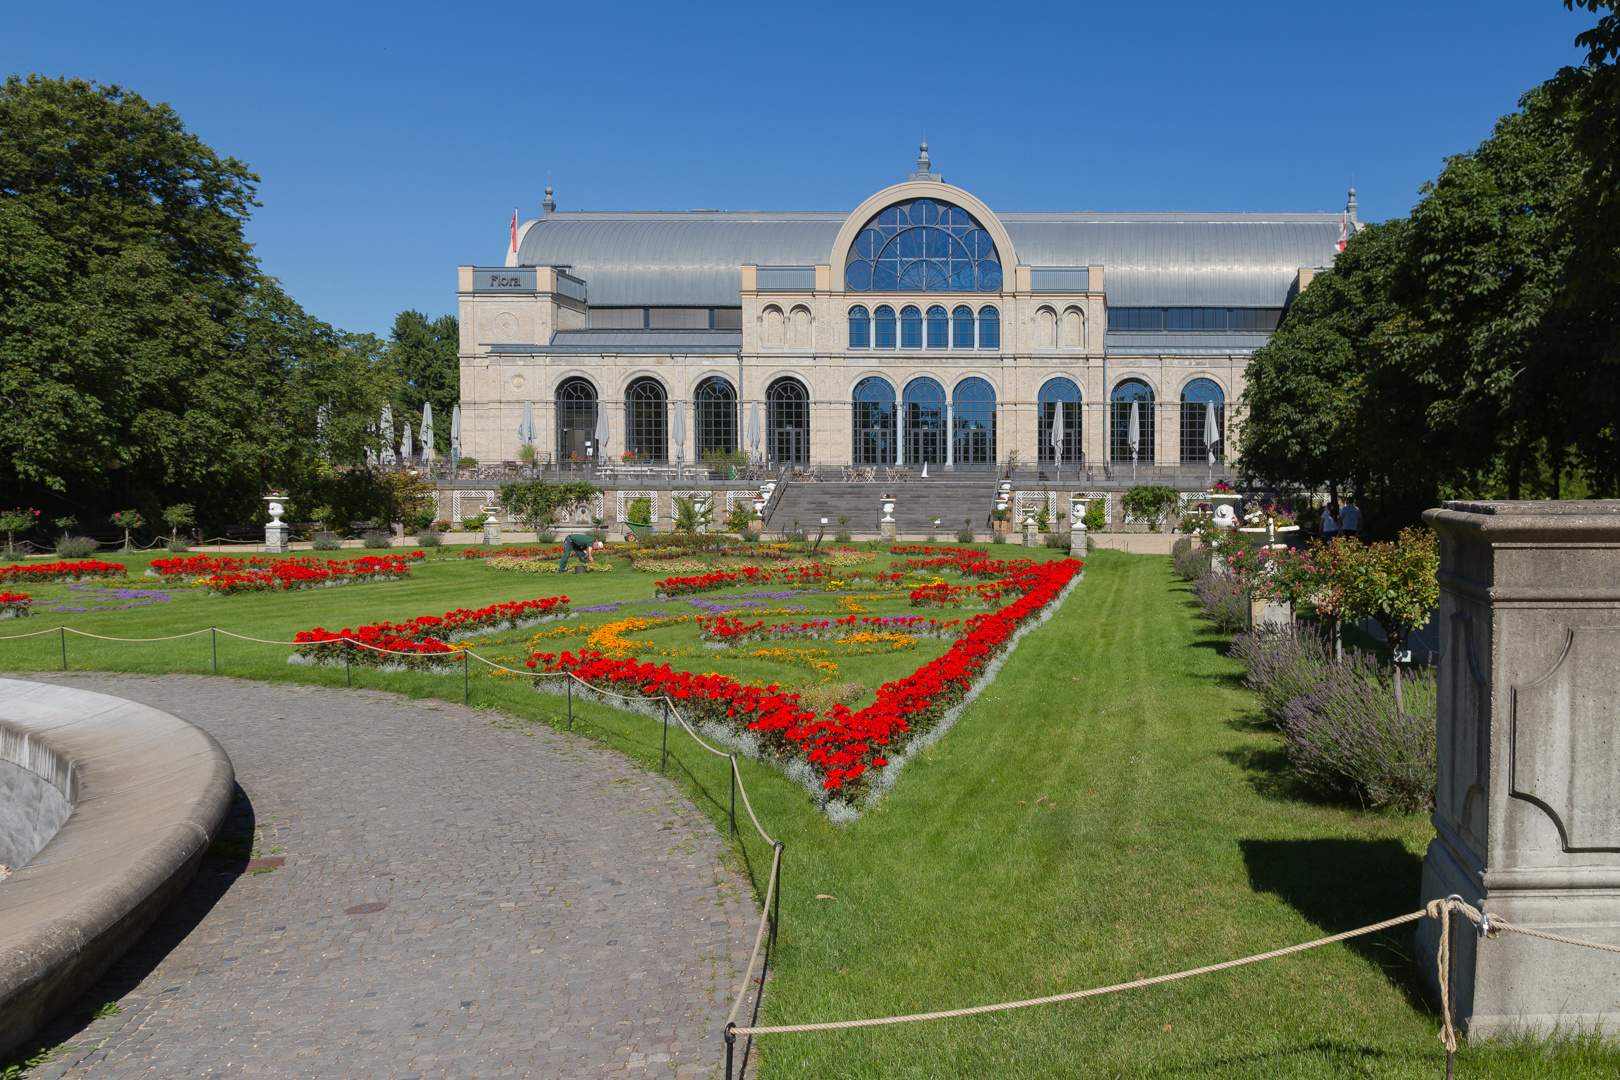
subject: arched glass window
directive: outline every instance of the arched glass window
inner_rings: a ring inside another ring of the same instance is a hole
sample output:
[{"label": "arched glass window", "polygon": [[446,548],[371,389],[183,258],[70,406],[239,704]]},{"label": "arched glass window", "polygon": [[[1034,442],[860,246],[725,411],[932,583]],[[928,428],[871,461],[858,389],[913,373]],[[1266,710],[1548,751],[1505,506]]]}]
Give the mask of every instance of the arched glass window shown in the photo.
[{"label": "arched glass window", "polygon": [[[1038,395],[1038,417],[1039,461],[1043,463],[1083,463],[1081,436],[1081,394],[1077,385],[1071,379],[1059,377],[1048,380],[1041,388]],[[1058,447],[1053,445],[1052,430],[1058,419],[1061,408],[1062,420]]]},{"label": "arched glass window", "polygon": [[904,461],[908,464],[943,464],[945,459],[945,396],[942,386],[932,378],[921,377],[911,381],[904,390],[902,406],[903,421]]},{"label": "arched glass window", "polygon": [[667,397],[664,387],[654,378],[641,378],[632,382],[626,391],[625,451],[640,460],[667,461]]},{"label": "arched glass window", "polygon": [[956,307],[952,315],[953,335],[952,344],[954,348],[963,349],[971,349],[975,346],[974,333],[974,315],[971,308],[965,305]]},{"label": "arched glass window", "polygon": [[895,463],[895,396],[893,388],[885,379],[870,376],[860,382],[853,393],[853,430],[852,463],[859,465],[886,465]]},{"label": "arched glass window", "polygon": [[1154,460],[1155,427],[1154,420],[1154,394],[1142,380],[1130,379],[1117,384],[1111,396],[1110,457],[1116,463],[1152,465]]},{"label": "arched glass window", "polygon": [[1002,270],[992,237],[969,213],[958,207],[925,198],[897,204],[882,211],[858,234],[846,260],[846,289],[857,292],[922,291],[997,291],[1002,283]]},{"label": "arched glass window", "polygon": [[927,347],[931,349],[946,349],[949,344],[949,321],[946,309],[942,306],[934,305],[927,310]]},{"label": "arched glass window", "polygon": [[810,459],[809,444],[809,395],[803,384],[792,378],[779,378],[767,388],[767,451],[771,461],[793,464],[808,464]]},{"label": "arched glass window", "polygon": [[594,432],[597,422],[598,399],[595,388],[585,379],[576,377],[563,381],[556,391],[557,458],[559,462],[570,460],[586,461],[589,455],[586,451],[594,451]]},{"label": "arched glass window", "polygon": [[993,387],[983,378],[970,377],[957,384],[952,393],[953,439],[953,462],[958,465],[993,465],[996,460],[996,399]]},{"label": "arched glass window", "polygon": [[1187,464],[1213,464],[1224,459],[1224,394],[1217,384],[1205,377],[1190,381],[1181,394],[1181,462]]},{"label": "arched glass window", "polygon": [[979,334],[978,347],[983,348],[999,348],[999,311],[993,307],[986,306],[979,310]]},{"label": "arched glass window", "polygon": [[865,348],[870,346],[870,317],[867,309],[863,306],[856,306],[849,311],[849,348]]},{"label": "arched glass window", "polygon": [[894,309],[886,305],[876,308],[874,320],[874,344],[876,348],[885,349],[892,349],[896,347],[896,325]]},{"label": "arched glass window", "polygon": [[916,307],[908,305],[901,310],[900,317],[900,344],[902,348],[921,348],[923,335],[921,311]]},{"label": "arched glass window", "polygon": [[700,383],[694,397],[696,417],[696,449],[698,460],[702,461],[705,453],[710,451],[733,452],[738,448],[737,397],[732,384],[723,377],[713,376]]}]

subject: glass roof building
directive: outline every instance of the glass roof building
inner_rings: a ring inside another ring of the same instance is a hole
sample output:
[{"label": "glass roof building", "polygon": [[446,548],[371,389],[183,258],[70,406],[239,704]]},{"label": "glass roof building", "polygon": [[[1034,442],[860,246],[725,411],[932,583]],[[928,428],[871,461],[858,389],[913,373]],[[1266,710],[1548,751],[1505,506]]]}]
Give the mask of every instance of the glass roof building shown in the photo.
[{"label": "glass roof building", "polygon": [[1241,396],[1246,359],[1274,331],[1292,299],[1336,255],[1343,225],[1356,229],[1354,191],[1345,212],[1266,214],[998,212],[931,171],[924,144],[916,173],[846,212],[574,212],[554,210],[548,188],[544,217],[523,224],[503,266],[459,267],[463,452],[484,462],[516,459],[523,405],[531,407],[541,461],[700,460],[719,451],[790,465],[905,465],[987,470],[1015,453],[1023,463],[1201,465],[1223,459],[1227,404]]}]

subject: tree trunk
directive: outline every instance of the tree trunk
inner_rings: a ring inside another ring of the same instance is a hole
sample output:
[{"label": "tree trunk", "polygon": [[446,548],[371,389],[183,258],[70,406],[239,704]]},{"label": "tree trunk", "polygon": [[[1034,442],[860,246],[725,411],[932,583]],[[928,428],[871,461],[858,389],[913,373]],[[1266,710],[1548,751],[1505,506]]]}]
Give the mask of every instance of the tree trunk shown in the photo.
[{"label": "tree trunk", "polygon": [[1398,718],[1404,719],[1404,706],[1402,690],[1402,666],[1397,660],[1393,665],[1393,686]]}]

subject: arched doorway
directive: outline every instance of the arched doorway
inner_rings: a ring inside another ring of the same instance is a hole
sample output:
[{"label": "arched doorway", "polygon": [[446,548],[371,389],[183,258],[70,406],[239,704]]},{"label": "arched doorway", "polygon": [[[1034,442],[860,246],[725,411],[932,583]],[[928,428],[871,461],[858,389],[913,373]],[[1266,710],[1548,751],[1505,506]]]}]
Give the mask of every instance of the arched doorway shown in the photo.
[{"label": "arched doorway", "polygon": [[597,422],[598,397],[594,386],[584,378],[575,377],[564,380],[558,387],[556,394],[556,430],[558,462],[594,460],[594,432]]},{"label": "arched doorway", "polygon": [[664,386],[654,378],[646,377],[633,381],[626,390],[625,411],[626,435],[625,454],[633,454],[637,460],[666,461],[668,452],[667,427],[667,395]]},{"label": "arched doorway", "polygon": [[896,426],[895,394],[891,384],[879,377],[869,377],[858,383],[852,396],[852,463],[858,465],[889,465],[896,461],[895,431]]},{"label": "arched doorway", "polygon": [[700,383],[694,395],[696,430],[696,453],[700,463],[708,452],[734,452],[738,449],[737,394],[729,380],[719,376],[711,376]]},{"label": "arched doorway", "polygon": [[808,464],[810,460],[808,393],[802,383],[792,378],[780,378],[767,388],[767,451],[771,461],[793,464]]},{"label": "arched doorway", "polygon": [[1154,420],[1154,396],[1150,387],[1141,379],[1127,379],[1117,385],[1111,395],[1110,456],[1114,463],[1150,465],[1154,462],[1155,427]]},{"label": "arched doorway", "polygon": [[996,461],[996,397],[994,389],[985,379],[971,376],[958,383],[952,392],[952,458],[956,465],[994,465]]},{"label": "arched doorway", "polygon": [[902,432],[905,464],[943,464],[945,459],[945,395],[942,387],[934,378],[920,377],[907,384],[902,399]]},{"label": "arched doorway", "polygon": [[[1048,380],[1041,388],[1038,395],[1038,415],[1039,461],[1046,464],[1083,463],[1082,440],[1081,393],[1076,383],[1068,378],[1059,377]],[[1052,430],[1062,410],[1062,426],[1057,445],[1054,445]]]},{"label": "arched doorway", "polygon": [[1198,378],[1189,382],[1182,392],[1181,403],[1180,459],[1182,463],[1212,465],[1224,458],[1224,393],[1216,383],[1206,378]]}]

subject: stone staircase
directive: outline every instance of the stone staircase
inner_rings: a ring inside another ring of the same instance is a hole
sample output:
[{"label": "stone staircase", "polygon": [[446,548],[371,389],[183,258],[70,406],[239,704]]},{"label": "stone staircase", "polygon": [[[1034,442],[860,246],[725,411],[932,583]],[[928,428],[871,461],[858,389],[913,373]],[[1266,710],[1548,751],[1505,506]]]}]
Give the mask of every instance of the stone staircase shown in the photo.
[{"label": "stone staircase", "polygon": [[[992,475],[981,479],[966,480],[951,478],[918,480],[886,487],[877,482],[788,482],[765,523],[769,534],[792,532],[794,524],[814,538],[824,517],[828,519],[827,534],[830,539],[841,527],[858,536],[877,536],[883,494],[894,494],[897,536],[916,540],[933,533],[942,541],[952,540],[967,518],[980,538],[989,536],[989,513],[994,503],[996,481]],[[850,520],[842,527],[837,523],[840,514]],[[942,520],[936,529],[929,520],[935,516]]]}]

